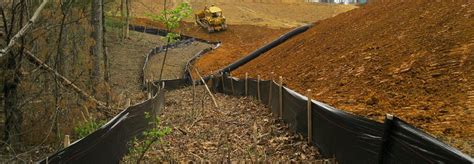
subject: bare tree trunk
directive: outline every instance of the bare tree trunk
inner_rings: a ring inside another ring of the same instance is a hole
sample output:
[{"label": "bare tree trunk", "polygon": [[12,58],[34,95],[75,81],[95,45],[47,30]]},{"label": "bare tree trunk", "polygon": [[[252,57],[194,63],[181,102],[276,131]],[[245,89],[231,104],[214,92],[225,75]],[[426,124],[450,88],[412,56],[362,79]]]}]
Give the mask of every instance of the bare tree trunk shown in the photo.
[{"label": "bare tree trunk", "polygon": [[125,12],[125,8],[126,0],[120,0],[121,4],[120,3],[121,17],[122,32],[121,39],[123,40],[125,39],[126,31],[125,27],[126,23]]},{"label": "bare tree trunk", "polygon": [[[9,43],[8,47],[4,49],[8,57],[6,67],[6,76],[4,79],[4,84],[3,88],[5,100],[4,106],[5,112],[5,126],[3,140],[6,143],[13,145],[17,145],[20,141],[22,118],[23,114],[18,105],[18,87],[20,83],[20,75],[19,71],[21,64],[20,64],[22,57],[23,45],[25,41],[22,35],[17,34],[11,39],[7,37]],[[26,11],[26,3],[24,0],[17,3],[12,3],[12,9],[14,5],[20,5],[20,10],[19,14],[18,27],[23,27],[18,33],[20,33],[24,30],[23,24],[25,19]],[[12,44],[16,42],[15,38],[16,39],[20,39],[21,48],[13,50]],[[11,30],[15,29],[14,26],[18,22],[12,22],[10,27]],[[12,10],[12,21],[14,17],[16,17],[14,10]],[[9,31],[10,33],[13,31]]]},{"label": "bare tree trunk", "polygon": [[92,63],[91,76],[93,92],[95,94],[97,93],[96,86],[98,86],[100,83],[101,76],[100,72],[100,57],[103,56],[103,42],[102,11],[102,0],[93,0],[92,5],[92,16],[91,14],[92,21],[91,23],[93,28],[92,37],[94,39],[95,43],[92,47],[92,58],[91,56]]},{"label": "bare tree trunk", "polygon": [[109,62],[108,55],[106,38],[105,35],[107,31],[106,32],[105,19],[105,9],[104,0],[102,0],[102,25],[103,33],[102,31],[103,45],[103,49],[104,75],[104,80],[106,84],[107,89],[106,96],[106,100],[107,106],[108,106],[111,100],[111,94],[110,81]]},{"label": "bare tree trunk", "polygon": [[[164,57],[162,63],[159,77],[159,81],[163,80],[162,79],[162,76],[165,65],[165,63],[168,52],[170,42],[170,38],[168,38],[167,41]],[[167,12],[166,14],[167,6],[167,0],[164,0],[163,11],[165,11],[164,14],[165,20],[167,20]],[[169,30],[167,27],[166,32],[170,32],[170,28]]]},{"label": "bare tree trunk", "polygon": [[[57,51],[54,68],[58,73],[64,76],[67,71],[65,69],[66,65],[65,64],[65,55],[64,50],[67,45],[67,27],[66,22],[69,11],[70,3],[69,5],[67,1],[62,3],[58,3],[58,5],[61,9],[62,19],[61,17],[61,22],[59,30],[57,47]],[[60,113],[62,107],[60,106],[61,102],[62,96],[60,89],[60,83],[58,75],[54,75],[55,85],[54,89],[55,105],[56,114]],[[55,118],[54,122],[54,126],[53,130],[57,137],[57,139],[61,139],[62,137],[60,130],[58,118],[60,117],[53,117]]]},{"label": "bare tree trunk", "polygon": [[128,38],[129,38],[129,30],[130,32],[129,28],[130,24],[131,10],[131,3],[130,1],[132,0],[125,0],[126,2],[126,20],[125,33],[125,37]]}]

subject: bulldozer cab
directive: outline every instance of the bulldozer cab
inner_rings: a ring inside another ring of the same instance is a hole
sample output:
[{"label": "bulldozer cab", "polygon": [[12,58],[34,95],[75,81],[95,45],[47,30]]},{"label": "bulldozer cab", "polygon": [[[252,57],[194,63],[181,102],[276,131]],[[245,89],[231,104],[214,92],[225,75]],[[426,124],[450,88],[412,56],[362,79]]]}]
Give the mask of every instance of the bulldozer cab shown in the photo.
[{"label": "bulldozer cab", "polygon": [[222,10],[219,8],[213,5],[209,6],[211,7],[206,7],[205,11],[208,11],[207,15],[208,13],[208,17],[209,16],[216,18],[221,17],[222,15]]}]

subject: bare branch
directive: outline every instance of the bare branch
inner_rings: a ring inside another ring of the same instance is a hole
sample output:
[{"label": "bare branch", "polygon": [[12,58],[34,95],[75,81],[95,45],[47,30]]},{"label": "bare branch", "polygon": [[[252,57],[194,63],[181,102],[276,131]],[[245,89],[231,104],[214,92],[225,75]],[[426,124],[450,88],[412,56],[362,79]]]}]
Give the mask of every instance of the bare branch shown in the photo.
[{"label": "bare branch", "polygon": [[48,2],[48,0],[43,0],[42,4],[38,7],[34,14],[25,26],[23,26],[21,30],[10,40],[8,46],[3,49],[0,50],[0,58],[9,53],[10,49],[14,46],[16,41],[20,38],[24,36],[31,28],[37,19],[40,13]]},{"label": "bare branch", "polygon": [[206,83],[202,76],[200,74],[198,70],[196,70],[198,69],[194,67],[195,70],[197,74],[201,80],[201,81],[205,86],[205,87],[212,99],[216,108],[220,108],[219,107],[217,103],[216,100],[213,95]]},{"label": "bare branch", "polygon": [[36,65],[40,66],[44,69],[56,75],[62,82],[64,86],[71,88],[76,92],[81,95],[81,97],[92,102],[97,105],[98,105],[99,108],[105,109],[107,108],[104,102],[98,100],[88,94],[73,83],[69,80],[60,74],[42,61],[29,51],[25,50],[25,53],[28,58]]}]

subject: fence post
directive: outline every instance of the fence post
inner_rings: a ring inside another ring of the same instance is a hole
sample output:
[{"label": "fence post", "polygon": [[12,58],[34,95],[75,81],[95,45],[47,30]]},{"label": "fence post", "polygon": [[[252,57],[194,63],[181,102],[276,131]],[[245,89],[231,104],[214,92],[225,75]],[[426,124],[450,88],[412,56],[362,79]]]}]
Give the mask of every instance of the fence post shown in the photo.
[{"label": "fence post", "polygon": [[257,97],[259,101],[261,101],[261,97],[260,94],[261,96],[260,91],[260,79],[261,81],[260,77],[261,78],[259,74],[257,77]]},{"label": "fence post", "polygon": [[248,96],[248,74],[246,71],[245,76],[245,96]]},{"label": "fence post", "polygon": [[384,122],[384,132],[382,138],[381,148],[379,152],[378,161],[379,164],[385,163],[384,162],[384,156],[389,149],[388,146],[391,133],[391,129],[392,131],[394,121],[393,120],[394,116],[390,114],[387,114],[385,119]]},{"label": "fence post", "polygon": [[307,128],[308,138],[308,143],[311,144],[312,142],[312,112],[311,106],[312,102],[311,103],[311,98],[310,93],[311,95],[311,89],[308,89],[306,93],[307,99],[307,126],[308,130]]},{"label": "fence post", "polygon": [[279,76],[279,109],[280,113],[279,114],[281,115],[279,115],[282,120],[283,118],[283,101],[282,96],[283,84],[283,80],[282,76]]},{"label": "fence post", "polygon": [[131,99],[129,98],[128,97],[125,105],[125,108],[127,108],[131,106]]},{"label": "fence post", "polygon": [[212,92],[216,93],[214,92],[216,92],[214,86],[213,82],[214,84],[214,75],[211,74],[210,77],[209,83],[211,87],[210,90],[211,88]]},{"label": "fence post", "polygon": [[70,139],[69,135],[65,135],[64,142],[63,144],[65,145],[63,145],[65,149],[67,147],[70,145]]},{"label": "fence post", "polygon": [[151,85],[152,87],[150,80],[147,80],[148,95],[148,99],[151,99],[152,98],[152,94],[151,91],[152,93]]},{"label": "fence post", "polygon": [[147,79],[146,78],[145,83],[147,93],[151,92],[150,91],[149,80]]},{"label": "fence post", "polygon": [[225,93],[225,86],[224,81],[225,83],[224,79],[224,75],[226,74],[222,73],[221,75],[222,87],[222,93]]},{"label": "fence post", "polygon": [[269,86],[269,92],[268,105],[271,110],[272,95],[272,87],[274,80],[274,72],[271,72],[271,76],[270,81],[271,79]]},{"label": "fence post", "polygon": [[232,94],[235,95],[235,92],[233,82],[231,73],[229,73],[229,78],[232,91]]}]

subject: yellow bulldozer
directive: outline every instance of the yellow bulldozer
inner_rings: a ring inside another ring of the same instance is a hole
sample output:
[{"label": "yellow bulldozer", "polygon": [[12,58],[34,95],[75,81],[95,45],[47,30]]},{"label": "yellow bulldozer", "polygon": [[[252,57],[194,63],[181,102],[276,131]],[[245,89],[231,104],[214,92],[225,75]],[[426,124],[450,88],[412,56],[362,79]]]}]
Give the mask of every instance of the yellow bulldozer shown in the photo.
[{"label": "yellow bulldozer", "polygon": [[197,24],[206,29],[209,33],[226,30],[227,28],[226,22],[226,18],[223,16],[222,11],[223,10],[218,7],[213,5],[209,6],[206,6],[203,11],[199,11],[201,12],[195,14],[195,20]]}]

